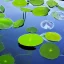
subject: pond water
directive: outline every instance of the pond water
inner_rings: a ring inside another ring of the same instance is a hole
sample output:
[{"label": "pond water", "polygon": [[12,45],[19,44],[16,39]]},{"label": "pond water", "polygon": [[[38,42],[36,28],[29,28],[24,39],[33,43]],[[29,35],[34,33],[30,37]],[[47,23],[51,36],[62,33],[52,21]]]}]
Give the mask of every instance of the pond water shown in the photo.
[{"label": "pond water", "polygon": [[[51,15],[52,12],[59,11],[64,12],[64,11],[59,10],[57,7],[53,7],[55,8],[50,8],[49,14],[46,16],[34,16],[31,12],[27,12],[26,15],[26,17],[25,22],[23,27],[15,28],[12,27],[8,29],[0,30],[0,35],[2,35],[0,38],[0,42],[1,40],[3,44],[5,49],[4,50],[0,52],[0,56],[4,54],[10,54],[14,57],[15,61],[15,63],[13,64],[64,64],[64,20],[59,20],[56,19],[52,16]],[[45,34],[47,32],[56,32],[60,34],[62,38],[59,42],[52,42],[55,43],[60,49],[60,56],[57,58],[53,60],[48,59],[41,56],[39,52],[40,47],[43,45],[43,42],[44,43],[49,42],[45,39],[44,38],[44,42],[43,41],[42,45],[37,46],[36,49],[32,50],[26,50],[22,48],[18,45],[18,39],[21,35],[26,34],[27,34],[29,33],[25,30],[29,27],[36,27],[38,29],[37,34],[42,35],[40,34]],[[23,12],[17,7],[13,6],[11,1],[13,0],[10,1],[8,2],[3,1],[5,0],[0,0],[0,5],[3,5],[5,9],[5,12],[4,13],[6,18],[8,18],[12,19],[13,23],[14,22],[19,19],[22,19],[23,17]],[[51,29],[45,29],[40,26],[41,22],[45,20],[47,20],[52,21],[50,22],[54,24],[54,27]],[[31,9],[32,9],[36,6],[32,6],[30,3],[28,6],[25,6]],[[64,7],[64,2],[63,4],[64,1],[60,3],[59,2],[60,1],[56,1],[59,3],[60,6]],[[63,19],[64,18],[63,14],[62,16],[61,14],[62,18]],[[45,3],[44,5],[48,7]]]}]

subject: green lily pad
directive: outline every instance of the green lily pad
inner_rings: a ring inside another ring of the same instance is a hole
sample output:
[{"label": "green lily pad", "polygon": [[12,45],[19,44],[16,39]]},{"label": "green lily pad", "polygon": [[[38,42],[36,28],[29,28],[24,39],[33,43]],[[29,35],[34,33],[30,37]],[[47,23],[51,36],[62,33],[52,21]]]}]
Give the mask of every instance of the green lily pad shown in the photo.
[{"label": "green lily pad", "polygon": [[16,28],[22,27],[24,24],[24,20],[22,19],[18,20],[17,21],[13,23],[13,27]]},{"label": "green lily pad", "polygon": [[1,55],[0,58],[0,63],[3,64],[14,64],[15,63],[15,59],[13,58],[14,57],[9,54],[4,54],[6,55]]},{"label": "green lily pad", "polygon": [[0,13],[4,13],[5,9],[4,6],[1,5],[0,8]]},{"label": "green lily pad", "polygon": [[52,59],[51,60],[58,58],[60,55],[60,50],[58,46],[54,44],[50,43],[52,42],[48,42],[44,44],[40,47],[40,55],[48,59]]},{"label": "green lily pad", "polygon": [[27,32],[32,33],[36,33],[37,32],[37,28],[34,27],[30,27],[26,29]]},{"label": "green lily pad", "polygon": [[37,7],[33,9],[32,13],[36,16],[44,16],[48,15],[48,13],[50,10],[46,7]]},{"label": "green lily pad", "polygon": [[18,7],[22,6],[26,6],[27,4],[26,0],[14,0],[12,3],[13,5]]},{"label": "green lily pad", "polygon": [[43,4],[44,4],[44,0],[30,0],[29,2],[34,6],[39,6]]},{"label": "green lily pad", "polygon": [[7,18],[0,18],[0,29],[7,29],[11,27],[13,23],[11,19]]},{"label": "green lily pad", "polygon": [[28,8],[22,8],[20,9],[24,12],[31,12],[32,10]]},{"label": "green lily pad", "polygon": [[37,46],[41,44],[42,44],[43,40],[43,38],[37,34],[25,34],[21,36],[18,38],[19,45],[20,44],[26,46]]},{"label": "green lily pad", "polygon": [[58,3],[53,0],[48,0],[47,3],[47,5],[51,8],[55,7],[55,5],[56,7]]},{"label": "green lily pad", "polygon": [[0,42],[0,51],[1,53],[4,49],[4,46],[2,42]]},{"label": "green lily pad", "polygon": [[5,14],[1,13],[0,14],[0,18],[4,18],[5,16]]},{"label": "green lily pad", "polygon": [[48,32],[45,34],[45,38],[50,41],[60,41],[61,39],[61,37],[58,33],[54,32]]},{"label": "green lily pad", "polygon": [[52,12],[52,16],[56,19],[58,20],[60,17],[60,15],[56,12]]}]

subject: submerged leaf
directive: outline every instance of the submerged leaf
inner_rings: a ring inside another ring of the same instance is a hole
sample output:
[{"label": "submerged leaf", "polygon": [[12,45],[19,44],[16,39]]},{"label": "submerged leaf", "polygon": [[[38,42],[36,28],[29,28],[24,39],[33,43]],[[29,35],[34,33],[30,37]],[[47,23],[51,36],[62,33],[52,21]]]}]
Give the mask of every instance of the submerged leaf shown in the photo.
[{"label": "submerged leaf", "polygon": [[22,6],[26,6],[27,4],[26,0],[14,0],[12,3],[13,5],[18,7]]},{"label": "submerged leaf", "polygon": [[0,29],[7,29],[11,27],[13,23],[11,19],[7,18],[0,18]]},{"label": "submerged leaf", "polygon": [[13,23],[13,27],[16,28],[22,27],[24,24],[24,20],[22,19],[18,20],[17,21]]},{"label": "submerged leaf", "polygon": [[44,16],[48,15],[49,10],[50,12],[49,8],[45,7],[37,7],[33,9],[32,13],[36,16]]},{"label": "submerged leaf", "polygon": [[60,55],[60,51],[59,47],[54,44],[50,43],[52,42],[48,42],[44,44],[40,47],[40,54],[41,56],[46,58],[49,59],[53,60],[54,59],[58,58]]},{"label": "submerged leaf", "polygon": [[32,33],[36,33],[37,32],[37,28],[34,27],[30,27],[26,29],[27,32]]},{"label": "submerged leaf", "polygon": [[18,38],[18,40],[19,44],[21,45],[28,46],[32,46],[30,47],[34,46],[32,47],[40,45],[43,41],[43,38],[37,34],[25,34],[21,36]]},{"label": "submerged leaf", "polygon": [[1,13],[0,14],[0,18],[4,18],[5,16],[5,14]]},{"label": "submerged leaf", "polygon": [[6,55],[1,55],[0,58],[0,63],[3,64],[14,64],[15,62],[15,58],[14,60],[13,56],[10,55],[12,54],[4,54]]},{"label": "submerged leaf", "polygon": [[43,4],[44,4],[44,0],[30,0],[29,2],[34,6],[39,6]]},{"label": "submerged leaf", "polygon": [[31,12],[32,10],[28,8],[22,8],[20,9],[24,12]]},{"label": "submerged leaf", "polygon": [[48,0],[47,3],[47,5],[51,8],[55,7],[55,5],[56,7],[58,3],[53,0]]}]

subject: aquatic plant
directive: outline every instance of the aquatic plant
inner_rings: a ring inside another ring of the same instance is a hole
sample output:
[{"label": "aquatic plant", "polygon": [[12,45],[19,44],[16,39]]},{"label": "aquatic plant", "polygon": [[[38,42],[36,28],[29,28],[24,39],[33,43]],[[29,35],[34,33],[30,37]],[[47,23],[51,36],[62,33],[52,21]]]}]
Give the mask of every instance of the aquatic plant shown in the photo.
[{"label": "aquatic plant", "polygon": [[11,27],[13,23],[11,19],[7,18],[0,18],[0,29],[7,29]]},{"label": "aquatic plant", "polygon": [[[37,7],[32,10],[32,13],[36,16],[44,16],[48,15],[49,10],[50,12],[49,8],[45,7],[44,7],[40,6],[42,7]],[[44,13],[44,11],[45,11],[45,12]]]},{"label": "aquatic plant", "polygon": [[5,10],[4,6],[0,5],[0,13],[4,13],[5,11]]},{"label": "aquatic plant", "polygon": [[18,20],[13,23],[13,27],[16,28],[22,27],[24,24],[24,20],[22,19],[20,19]]},{"label": "aquatic plant", "polygon": [[25,34],[23,35],[18,38],[18,43],[25,46],[35,46],[39,45],[43,42],[43,38],[37,34]]},{"label": "aquatic plant", "polygon": [[30,3],[34,6],[39,6],[43,4],[44,4],[44,0],[29,0]]},{"label": "aquatic plant", "polygon": [[37,32],[37,28],[33,27],[30,27],[25,30],[29,33],[36,33]]},{"label": "aquatic plant", "polygon": [[4,54],[6,55],[1,55],[0,58],[0,63],[3,64],[14,64],[15,62],[15,61],[14,57],[10,54]]},{"label": "aquatic plant", "polygon": [[4,18],[5,16],[5,14],[4,13],[0,13],[0,18]]},{"label": "aquatic plant", "polygon": [[54,44],[50,43],[52,42],[48,42],[44,44],[40,47],[40,55],[45,58],[53,60],[54,59],[58,58],[60,55],[60,50],[58,46]]},{"label": "aquatic plant", "polygon": [[47,40],[55,42],[53,41],[60,41],[61,39],[61,38],[60,34],[59,34],[55,32],[46,32],[45,37]]}]

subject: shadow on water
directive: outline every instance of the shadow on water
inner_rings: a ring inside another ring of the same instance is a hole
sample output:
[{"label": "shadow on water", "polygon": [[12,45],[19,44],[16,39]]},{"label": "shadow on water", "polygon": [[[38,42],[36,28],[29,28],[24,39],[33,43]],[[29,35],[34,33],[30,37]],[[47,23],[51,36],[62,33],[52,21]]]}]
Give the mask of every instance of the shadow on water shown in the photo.
[{"label": "shadow on water", "polygon": [[35,50],[37,48],[30,46],[25,46],[18,43],[19,47],[26,50]]}]

